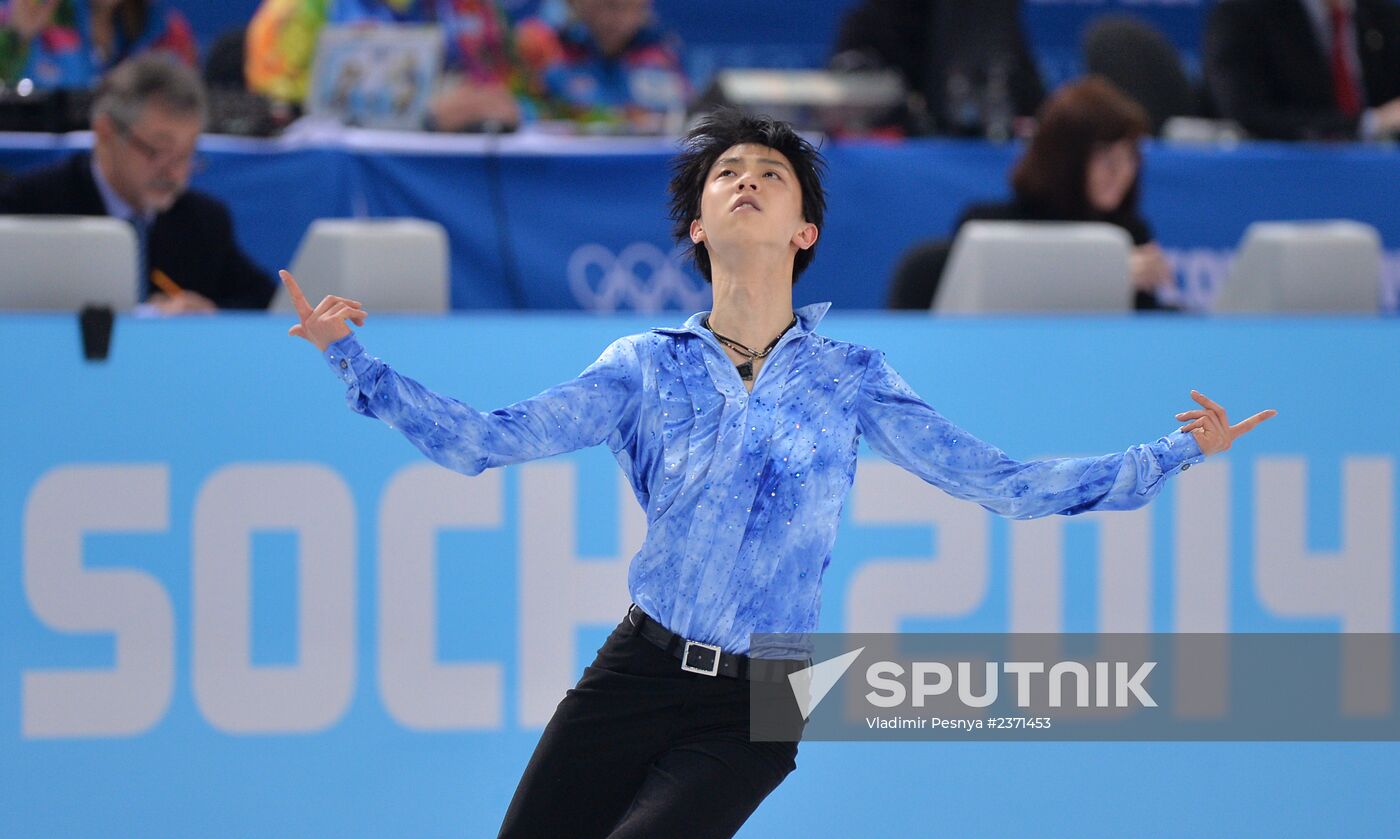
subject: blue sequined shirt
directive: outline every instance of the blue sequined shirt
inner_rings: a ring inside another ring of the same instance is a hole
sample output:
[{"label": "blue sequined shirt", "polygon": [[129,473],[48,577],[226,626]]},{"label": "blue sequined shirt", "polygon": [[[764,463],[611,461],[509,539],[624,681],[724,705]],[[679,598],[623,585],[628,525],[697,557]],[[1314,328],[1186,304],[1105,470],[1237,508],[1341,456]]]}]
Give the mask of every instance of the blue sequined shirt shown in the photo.
[{"label": "blue sequined shirt", "polygon": [[1179,432],[1117,453],[1094,457],[1018,461],[956,427],[916,395],[876,349],[819,336],[814,330],[831,304],[821,303],[797,309],[798,323],[784,335],[758,372],[750,394],[731,361],[696,313],[681,328],[660,328],[616,340],[577,377],[508,407],[487,413],[433,392],[365,353],[353,334],[328,346],[324,356],[347,386],[351,409],[391,424],[432,461],[466,474],[606,443],[627,476],[649,522],[644,543],[630,563],[628,583],[633,601],[673,632],[741,655],[750,652],[750,634],[815,632],[821,600],[821,579],[830,559],[842,506],[854,479],[860,437],[886,458],[956,497],[1012,518],[1138,508],[1158,494],[1166,477],[1204,459],[1193,437]]}]

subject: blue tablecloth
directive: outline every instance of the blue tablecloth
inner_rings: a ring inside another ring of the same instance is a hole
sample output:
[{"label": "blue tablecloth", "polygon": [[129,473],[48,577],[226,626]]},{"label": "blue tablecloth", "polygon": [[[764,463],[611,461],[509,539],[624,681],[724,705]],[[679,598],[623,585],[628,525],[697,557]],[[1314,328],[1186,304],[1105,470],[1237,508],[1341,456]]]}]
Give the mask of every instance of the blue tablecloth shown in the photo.
[{"label": "blue tablecloth", "polygon": [[[698,309],[708,304],[706,286],[677,257],[665,215],[670,140],[443,136],[353,131],[264,141],[207,136],[201,146],[210,163],[195,185],[229,202],[240,239],[256,261],[271,269],[288,264],[306,227],[317,217],[420,216],[442,222],[452,238],[452,304],[463,309],[526,308],[614,310]],[[1400,179],[1400,155],[1393,148],[1250,143],[1228,148],[1149,145],[1145,161],[1144,210],[1177,267],[1180,299],[1190,307],[1202,307],[1224,276],[1230,256],[1249,222],[1344,217],[1375,224],[1388,247],[1386,308],[1395,310],[1400,273],[1400,217],[1393,194]],[[830,299],[840,308],[880,308],[899,254],[920,239],[943,237],[965,203],[1005,196],[1007,172],[1020,147],[954,140],[922,140],[898,144],[825,142],[830,163],[828,216],[813,265],[795,289],[799,304]],[[17,170],[56,159],[90,143],[89,135],[0,135],[0,168]]]}]

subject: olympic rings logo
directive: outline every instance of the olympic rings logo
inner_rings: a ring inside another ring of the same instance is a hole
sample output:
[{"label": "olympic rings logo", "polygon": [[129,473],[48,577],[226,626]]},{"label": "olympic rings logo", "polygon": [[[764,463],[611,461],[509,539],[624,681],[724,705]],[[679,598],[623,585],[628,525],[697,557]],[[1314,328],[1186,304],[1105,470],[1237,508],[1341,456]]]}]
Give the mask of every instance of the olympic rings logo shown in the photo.
[{"label": "olympic rings logo", "polygon": [[567,271],[569,287],[580,307],[588,311],[611,312],[626,310],[647,313],[669,310],[697,311],[706,307],[711,297],[709,288],[700,278],[682,269],[684,248],[678,245],[667,254],[651,242],[633,242],[616,254],[604,245],[592,243],[579,247],[569,257]]}]

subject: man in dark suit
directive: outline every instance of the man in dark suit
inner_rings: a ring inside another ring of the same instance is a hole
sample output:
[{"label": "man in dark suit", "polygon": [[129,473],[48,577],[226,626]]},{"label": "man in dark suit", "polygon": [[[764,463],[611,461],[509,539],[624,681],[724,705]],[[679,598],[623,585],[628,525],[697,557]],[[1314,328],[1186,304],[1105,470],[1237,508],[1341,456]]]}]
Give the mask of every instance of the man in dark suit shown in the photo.
[{"label": "man in dark suit", "polygon": [[204,125],[206,101],[202,83],[192,71],[157,54],[132,59],[112,71],[99,92],[92,110],[93,148],[50,167],[26,173],[0,186],[0,213],[35,215],[108,215],[129,220],[136,229],[141,258],[142,298],[166,314],[212,312],[221,309],[266,309],[276,289],[270,276],[251,262],[235,241],[229,211],[213,197],[186,189],[196,165],[196,144]]},{"label": "man in dark suit", "polygon": [[1207,82],[1222,115],[1235,120],[1254,136],[1275,139],[1373,139],[1400,134],[1400,6],[1393,0],[1222,0],[1212,11],[1206,26],[1204,59]]}]

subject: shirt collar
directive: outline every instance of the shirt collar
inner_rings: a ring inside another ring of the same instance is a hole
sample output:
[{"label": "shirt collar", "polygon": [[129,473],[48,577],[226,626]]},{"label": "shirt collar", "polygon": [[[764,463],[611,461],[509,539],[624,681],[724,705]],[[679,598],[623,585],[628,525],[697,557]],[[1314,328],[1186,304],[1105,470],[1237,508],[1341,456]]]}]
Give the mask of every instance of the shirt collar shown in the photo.
[{"label": "shirt collar", "polygon": [[144,221],[148,223],[152,221],[155,214],[151,213],[139,213],[120,197],[107,180],[93,154],[90,158],[90,167],[91,173],[108,215],[117,218],[134,221],[139,217]]},{"label": "shirt collar", "polygon": [[[794,309],[798,321],[791,331],[798,335],[812,333],[831,307],[832,302],[820,302]],[[705,311],[692,314],[681,327],[655,327],[650,331],[664,334],[677,335],[690,333],[700,335],[704,329],[702,322],[710,312]]]}]

